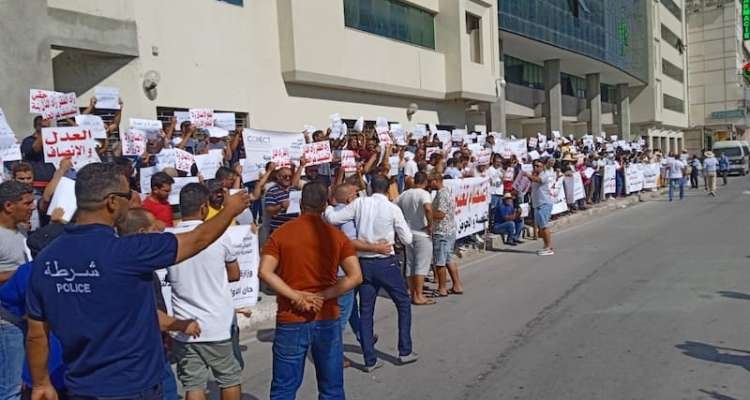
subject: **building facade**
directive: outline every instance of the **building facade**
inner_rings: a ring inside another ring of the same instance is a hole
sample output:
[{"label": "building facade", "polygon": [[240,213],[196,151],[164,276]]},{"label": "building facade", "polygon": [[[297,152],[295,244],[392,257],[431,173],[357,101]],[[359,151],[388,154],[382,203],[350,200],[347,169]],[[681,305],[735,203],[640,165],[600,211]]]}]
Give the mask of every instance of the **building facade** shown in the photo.
[{"label": "building facade", "polygon": [[[266,1],[228,0],[25,0],[0,0],[0,43],[8,50],[0,54],[0,89],[6,95],[0,103],[19,137],[31,130],[31,116],[26,105],[30,87],[78,93],[79,105],[84,107],[96,86],[118,86],[125,102],[124,117],[167,118],[175,111],[202,107],[236,113],[248,127],[281,131],[301,131],[304,125],[327,127],[334,112],[350,123],[362,116],[371,121],[380,116],[409,127],[417,123],[435,123],[447,130],[455,127],[493,130],[521,136],[557,130],[565,134],[606,133],[632,139],[643,136],[654,148],[675,149],[682,148],[682,130],[687,127],[685,60],[676,40],[684,40],[684,8],[680,0],[361,0],[288,0]],[[145,93],[144,81],[159,78],[156,92]],[[418,111],[410,117],[406,112],[416,104]]]},{"label": "building facade", "polygon": [[743,14],[750,13],[750,2],[735,0],[688,0],[686,7],[688,22],[687,52],[689,61],[688,76],[690,91],[690,128],[686,133],[686,143],[689,150],[695,152],[712,147],[713,143],[720,140],[746,140],[749,120],[750,94],[746,86],[747,80],[743,75],[743,66],[750,57],[746,39],[750,40],[750,25],[743,24]]},{"label": "building facade", "polygon": [[[338,113],[347,121],[363,116],[370,121],[380,116],[401,124],[434,123],[458,127],[485,123],[481,110],[497,100],[497,83],[500,79],[496,3],[483,0],[284,0],[273,1],[213,0],[28,0],[0,0],[0,42],[6,50],[0,57],[0,89],[6,95],[1,104],[18,136],[26,135],[32,126],[27,102],[29,88],[77,92],[80,107],[86,104],[97,85],[119,87],[125,104],[124,117],[165,118],[173,111],[201,106],[244,115],[250,128],[300,132],[305,124],[326,128],[330,114]],[[145,95],[143,88],[144,77],[160,77],[154,100]],[[406,111],[413,102],[419,109],[409,121]]]},{"label": "building facade", "polygon": [[[626,138],[642,137],[653,147],[665,150],[682,148],[682,129],[687,127],[686,110],[673,111],[672,97],[683,101],[687,98],[684,59],[668,51],[662,56],[661,25],[668,25],[682,37],[684,11],[671,0],[638,0],[625,2],[614,0],[532,0],[524,1],[500,0],[501,48],[505,82],[506,117],[510,131],[522,132],[526,136],[545,131],[556,130],[577,135],[604,132]],[[662,65],[671,65],[677,68],[676,78],[666,82]],[[664,96],[669,96],[668,109],[663,107]],[[661,62],[663,58],[670,60],[670,64]]]}]

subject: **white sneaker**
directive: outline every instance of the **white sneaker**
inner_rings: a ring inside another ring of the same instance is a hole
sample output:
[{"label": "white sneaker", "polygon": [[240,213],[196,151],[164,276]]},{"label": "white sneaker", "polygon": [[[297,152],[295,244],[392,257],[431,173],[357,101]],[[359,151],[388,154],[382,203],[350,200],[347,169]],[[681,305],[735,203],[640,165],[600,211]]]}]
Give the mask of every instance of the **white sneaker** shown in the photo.
[{"label": "white sneaker", "polygon": [[414,352],[411,352],[410,354],[403,356],[399,356],[399,361],[401,365],[412,363],[417,361],[418,359],[418,354]]},{"label": "white sneaker", "polygon": [[364,372],[369,373],[371,373],[376,370],[383,367],[384,365],[383,361],[377,360],[375,364],[371,366],[364,366],[363,368]]},{"label": "white sneaker", "polygon": [[476,242],[480,244],[484,244],[485,241],[484,240],[479,234],[475,234],[473,237]]},{"label": "white sneaker", "polygon": [[554,251],[551,249],[544,249],[537,251],[537,255],[542,256],[549,256],[554,255]]}]

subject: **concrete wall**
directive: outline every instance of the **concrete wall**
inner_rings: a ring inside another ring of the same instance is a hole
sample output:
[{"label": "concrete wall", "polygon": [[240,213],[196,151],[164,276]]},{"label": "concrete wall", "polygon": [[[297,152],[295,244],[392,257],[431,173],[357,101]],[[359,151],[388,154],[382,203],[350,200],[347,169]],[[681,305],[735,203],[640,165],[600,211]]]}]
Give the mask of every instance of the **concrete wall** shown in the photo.
[{"label": "concrete wall", "polygon": [[0,54],[0,106],[5,112],[11,127],[19,138],[26,136],[33,130],[32,122],[33,116],[29,114],[29,88],[53,89],[52,67],[50,61],[50,47],[47,32],[39,27],[46,27],[47,5],[45,0],[0,0],[0,46],[3,50]]}]

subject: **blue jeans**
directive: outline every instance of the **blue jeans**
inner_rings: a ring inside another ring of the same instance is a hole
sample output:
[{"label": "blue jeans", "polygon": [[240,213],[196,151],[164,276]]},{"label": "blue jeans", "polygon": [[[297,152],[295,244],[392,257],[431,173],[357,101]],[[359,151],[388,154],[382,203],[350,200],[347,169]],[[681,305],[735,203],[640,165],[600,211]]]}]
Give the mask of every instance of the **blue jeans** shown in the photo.
[{"label": "blue jeans", "polygon": [[360,287],[361,344],[366,367],[375,364],[377,360],[374,347],[374,312],[378,291],[382,288],[386,291],[396,305],[398,316],[398,345],[399,355],[404,356],[412,353],[411,329],[411,301],[407,289],[406,284],[395,256],[383,258],[360,258],[360,263],[363,275],[363,282]]},{"label": "blue jeans", "polygon": [[680,200],[684,199],[684,183],[685,183],[683,178],[670,178],[669,191],[669,201],[673,201],[673,195],[674,187],[678,185],[679,189]]},{"label": "blue jeans", "polygon": [[615,197],[625,196],[625,190],[624,173],[620,173],[619,170],[616,174],[616,188]]},{"label": "blue jeans", "polygon": [[306,353],[310,350],[316,370],[319,396],[319,400],[345,399],[343,375],[343,347],[341,337],[341,329],[339,320],[324,320],[304,323],[278,323],[276,327],[272,350],[273,354],[273,373],[270,394],[270,400],[294,400],[303,379]]},{"label": "blue jeans", "polygon": [[121,396],[100,396],[68,395],[68,400],[164,400],[164,394],[161,383],[140,393]]},{"label": "blue jeans", "polygon": [[166,360],[164,368],[164,374],[162,384],[162,388],[163,392],[164,400],[178,400],[179,398],[175,375],[168,360]]},{"label": "blue jeans", "polygon": [[493,233],[498,234],[503,234],[507,235],[506,241],[510,242],[513,241],[518,241],[523,230],[524,224],[522,220],[520,221],[514,221],[496,222],[493,227]]},{"label": "blue jeans", "polygon": [[602,177],[599,173],[595,173],[592,178],[593,178],[592,182],[593,188],[592,201],[595,203],[599,203],[601,199],[602,185]]},{"label": "blue jeans", "polygon": [[21,392],[22,372],[25,355],[24,336],[22,329],[15,325],[1,318],[0,319],[0,399],[5,400],[17,400],[21,398]]},{"label": "blue jeans", "polygon": [[348,324],[358,341],[360,340],[360,322],[357,302],[357,298],[356,298],[358,290],[356,288],[348,292],[338,298],[338,302],[340,309],[340,320],[339,318],[342,334],[345,329]]}]

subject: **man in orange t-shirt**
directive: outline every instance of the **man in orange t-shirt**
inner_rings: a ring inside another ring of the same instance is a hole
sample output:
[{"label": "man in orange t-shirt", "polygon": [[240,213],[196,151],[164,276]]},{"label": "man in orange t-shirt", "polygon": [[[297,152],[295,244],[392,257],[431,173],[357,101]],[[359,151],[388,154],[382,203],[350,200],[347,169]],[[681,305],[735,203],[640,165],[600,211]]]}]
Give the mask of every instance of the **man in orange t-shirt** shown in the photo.
[{"label": "man in orange t-shirt", "polygon": [[[278,308],[273,349],[273,374],[270,399],[293,399],[302,382],[306,354],[310,349],[314,361],[319,390],[321,398],[344,399],[343,370],[343,350],[337,298],[359,285],[363,280],[356,251],[347,237],[340,231],[323,220],[321,215],[327,206],[328,189],[320,183],[309,183],[302,189],[301,208],[303,214],[275,230],[264,246],[258,276],[277,293]],[[339,264],[345,272],[345,277],[340,280],[337,276]]]}]

